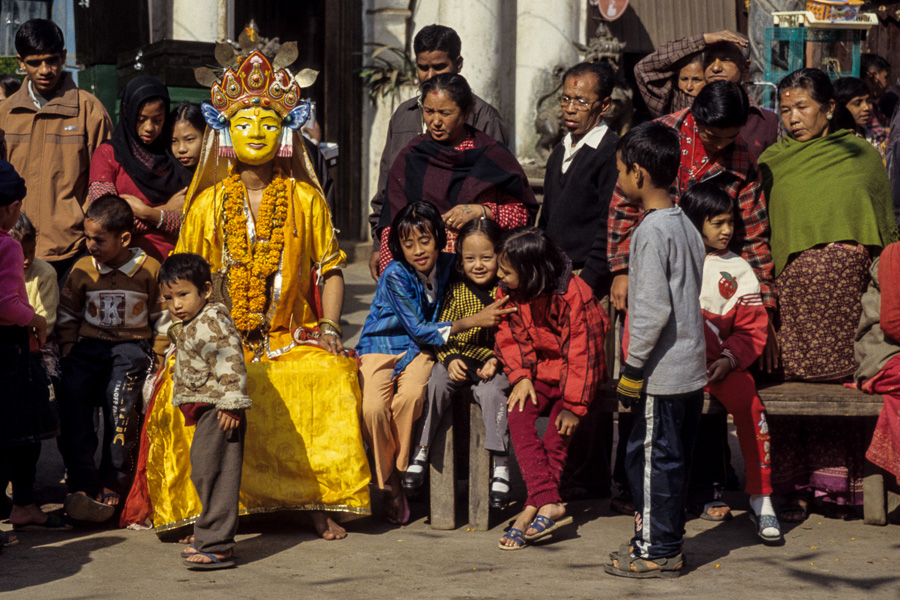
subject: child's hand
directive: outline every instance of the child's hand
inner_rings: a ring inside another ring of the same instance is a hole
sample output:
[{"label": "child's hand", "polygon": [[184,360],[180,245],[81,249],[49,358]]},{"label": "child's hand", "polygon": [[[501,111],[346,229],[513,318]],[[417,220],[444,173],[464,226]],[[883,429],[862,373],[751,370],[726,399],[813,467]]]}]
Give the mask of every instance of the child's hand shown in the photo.
[{"label": "child's hand", "polygon": [[45,318],[35,312],[33,317],[29,323],[28,326],[33,329],[35,335],[39,343],[39,347],[43,347],[45,345],[47,336],[47,322]]},{"label": "child's hand", "polygon": [[459,359],[453,359],[449,364],[447,368],[451,381],[460,382],[466,380],[468,375],[466,366],[463,360]]},{"label": "child's hand", "polygon": [[560,411],[555,422],[555,426],[556,426],[560,435],[564,437],[567,437],[573,434],[580,420],[578,416],[566,409]]},{"label": "child's hand", "polygon": [[730,360],[726,356],[715,361],[709,365],[707,371],[709,383],[713,383],[722,380],[729,374],[732,369]]},{"label": "child's hand", "polygon": [[228,414],[219,409],[218,414],[219,427],[221,431],[230,431],[238,427],[240,420]]},{"label": "child's hand", "polygon": [[512,391],[509,396],[507,403],[508,411],[511,411],[518,405],[520,413],[526,401],[530,398],[533,404],[537,407],[537,399],[535,390],[530,379],[525,378],[521,380],[514,386]]},{"label": "child's hand", "polygon": [[614,276],[610,292],[610,299],[616,309],[622,311],[627,310],[628,274],[622,274]]},{"label": "child's hand", "polygon": [[499,360],[495,358],[491,358],[486,361],[482,368],[477,370],[477,374],[480,378],[484,380],[488,380],[493,377],[496,373],[498,369],[499,365]]},{"label": "child's hand", "polygon": [[517,307],[503,308],[501,307],[508,302],[510,296],[505,296],[486,307],[477,313],[472,318],[472,327],[493,327],[499,324],[503,316],[517,311]]}]

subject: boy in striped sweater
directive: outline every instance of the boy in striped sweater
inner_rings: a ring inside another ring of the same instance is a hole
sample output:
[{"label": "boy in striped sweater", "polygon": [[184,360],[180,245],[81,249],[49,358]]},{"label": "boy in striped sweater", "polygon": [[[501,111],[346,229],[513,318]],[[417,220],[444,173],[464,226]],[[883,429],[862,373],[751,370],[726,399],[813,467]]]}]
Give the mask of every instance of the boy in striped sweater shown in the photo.
[{"label": "boy in striped sweater", "polygon": [[[66,512],[74,519],[98,522],[110,519],[121,497],[130,487],[137,457],[143,383],[153,367],[154,327],[163,314],[157,281],[160,264],[141,250],[129,248],[134,215],[125,199],[110,195],[93,200],[85,214],[84,227],[89,255],[76,262],[61,292],[56,331],[61,353],[59,402],[61,433],[58,442],[67,470],[68,495],[65,502]],[[93,418],[95,407],[102,408],[104,419],[102,454],[99,470],[93,462],[97,441]],[[162,346],[164,338],[156,336]]]}]

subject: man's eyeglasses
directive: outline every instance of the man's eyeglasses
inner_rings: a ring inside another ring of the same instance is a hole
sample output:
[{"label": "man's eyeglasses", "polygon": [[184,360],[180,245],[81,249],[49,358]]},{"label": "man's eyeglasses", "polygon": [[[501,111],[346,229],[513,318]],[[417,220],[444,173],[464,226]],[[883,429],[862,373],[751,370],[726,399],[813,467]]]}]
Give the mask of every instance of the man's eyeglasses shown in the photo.
[{"label": "man's eyeglasses", "polygon": [[559,103],[562,108],[567,108],[572,102],[577,111],[588,111],[593,104],[600,101],[596,100],[589,102],[579,98],[572,98],[566,95],[561,95],[559,98]]}]

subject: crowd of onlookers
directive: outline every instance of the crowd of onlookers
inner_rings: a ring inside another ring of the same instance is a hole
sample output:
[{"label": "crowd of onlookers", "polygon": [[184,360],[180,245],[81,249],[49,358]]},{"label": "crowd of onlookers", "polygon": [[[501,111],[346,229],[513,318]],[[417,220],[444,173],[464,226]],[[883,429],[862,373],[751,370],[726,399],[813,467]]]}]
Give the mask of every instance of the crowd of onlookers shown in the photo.
[{"label": "crowd of onlookers", "polygon": [[[863,54],[861,78],[832,79],[818,68],[801,68],[777,83],[777,110],[764,109],[746,92],[749,41],[734,32],[708,33],[665,44],[635,67],[637,86],[650,117],[621,136],[604,122],[618,75],[608,63],[580,63],[565,71],[559,103],[565,135],[548,159],[540,204],[514,154],[501,116],[461,77],[461,43],[456,31],[436,24],[423,28],[413,40],[420,90],[392,114],[371,213],[374,297],[355,350],[342,346],[343,262],[329,213],[330,178],[313,140],[301,136],[305,109],[292,74],[251,48],[225,66],[204,106],[170,103],[167,87],[151,76],[135,77],[125,87],[115,128],[102,105],[66,74],[63,34],[53,22],[35,19],[16,32],[16,50],[26,80],[2,76],[0,190],[0,334],[6,396],[0,409],[0,481],[10,481],[13,530],[65,530],[83,520],[170,529],[195,523],[182,555],[189,569],[231,567],[239,512],[303,508],[326,540],[347,536],[328,511],[369,512],[368,482],[383,492],[383,516],[400,526],[410,520],[409,502],[423,496],[433,436],[455,400],[480,403],[491,462],[490,505],[501,508],[511,502],[510,449],[528,489],[523,510],[498,542],[502,551],[520,550],[572,523],[565,501],[613,493],[612,510],[636,516],[631,539],[610,555],[607,573],[628,577],[675,577],[682,571],[685,512],[718,522],[732,517],[722,490],[735,486],[724,416],[701,414],[705,390],[731,413],[745,464],[744,484],[761,541],[783,544],[782,522],[803,522],[812,510],[841,519],[858,516],[865,459],[900,478],[900,427],[894,381],[900,369],[900,287],[895,291],[900,177],[894,178],[898,86],[889,87],[890,65],[879,56]],[[834,382],[885,396],[881,418],[852,427],[838,417],[767,417],[756,383],[775,380]],[[33,488],[41,441],[55,436],[66,467],[65,518],[39,509]],[[614,465],[599,397],[611,377],[621,405]],[[544,434],[535,425],[542,415],[550,418]],[[0,548],[17,541],[6,531]]]}]

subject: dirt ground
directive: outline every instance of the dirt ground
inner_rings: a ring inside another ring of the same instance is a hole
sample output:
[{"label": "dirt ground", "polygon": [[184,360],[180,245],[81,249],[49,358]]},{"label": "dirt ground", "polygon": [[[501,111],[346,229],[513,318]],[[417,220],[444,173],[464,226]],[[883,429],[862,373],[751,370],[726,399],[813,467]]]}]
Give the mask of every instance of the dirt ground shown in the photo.
[{"label": "dirt ground", "polygon": [[[688,564],[683,576],[674,580],[626,580],[604,574],[608,554],[629,538],[633,519],[610,512],[608,499],[578,501],[568,505],[576,523],[548,540],[516,552],[499,551],[496,542],[515,517],[518,504],[492,514],[491,531],[473,532],[464,525],[448,532],[429,528],[426,503],[414,503],[411,524],[395,528],[378,517],[364,517],[346,524],[350,535],[345,540],[330,542],[316,538],[301,514],[281,513],[243,519],[237,540],[238,569],[207,573],[186,571],[180,562],[180,545],[161,542],[153,532],[111,529],[77,530],[61,533],[20,533],[20,543],[0,553],[0,593],[4,599],[149,598],[279,598],[283,597],[367,599],[428,598],[433,600],[656,597],[677,598],[843,598],[900,598],[900,572],[895,565],[900,553],[900,526],[874,527],[858,521],[843,522],[814,515],[802,525],[785,527],[786,544],[769,548],[757,542],[744,494],[730,491],[725,497],[735,509],[735,519],[717,524],[697,519],[688,522],[685,549]],[[373,287],[363,264],[355,264],[347,271],[347,335],[356,334],[364,318]],[[53,440],[45,443],[39,468],[38,494],[47,509],[59,509],[64,490],[60,483],[64,471]],[[733,443],[738,471],[740,451]],[[376,514],[379,498],[373,494]]]}]

